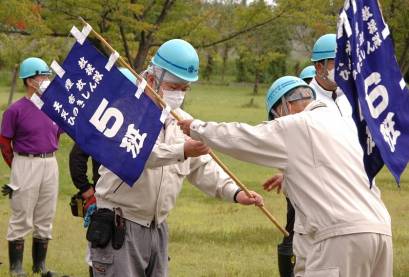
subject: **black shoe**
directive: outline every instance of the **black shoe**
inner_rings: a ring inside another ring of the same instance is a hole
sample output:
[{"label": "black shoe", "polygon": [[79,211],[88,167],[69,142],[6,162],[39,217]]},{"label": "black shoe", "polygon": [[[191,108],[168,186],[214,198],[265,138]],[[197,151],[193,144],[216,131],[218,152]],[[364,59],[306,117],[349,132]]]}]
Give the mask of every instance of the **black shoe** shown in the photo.
[{"label": "black shoe", "polygon": [[24,244],[24,240],[17,240],[8,242],[9,250],[10,272],[10,275],[14,277],[23,277],[27,275],[24,271],[22,266],[23,260]]}]

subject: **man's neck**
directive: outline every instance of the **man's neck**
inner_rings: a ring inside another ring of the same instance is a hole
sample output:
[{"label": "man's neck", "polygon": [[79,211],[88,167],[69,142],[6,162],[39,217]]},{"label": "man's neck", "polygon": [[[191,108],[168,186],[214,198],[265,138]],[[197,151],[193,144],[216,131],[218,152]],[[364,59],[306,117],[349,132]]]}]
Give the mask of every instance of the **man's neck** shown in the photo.
[{"label": "man's neck", "polygon": [[26,93],[25,97],[28,99],[30,99],[34,93],[35,93],[33,89],[28,88],[26,92]]},{"label": "man's neck", "polygon": [[320,87],[327,91],[334,91],[336,90],[336,86],[335,89],[328,88],[327,84],[325,83],[327,82],[320,78],[315,78],[316,81]]}]

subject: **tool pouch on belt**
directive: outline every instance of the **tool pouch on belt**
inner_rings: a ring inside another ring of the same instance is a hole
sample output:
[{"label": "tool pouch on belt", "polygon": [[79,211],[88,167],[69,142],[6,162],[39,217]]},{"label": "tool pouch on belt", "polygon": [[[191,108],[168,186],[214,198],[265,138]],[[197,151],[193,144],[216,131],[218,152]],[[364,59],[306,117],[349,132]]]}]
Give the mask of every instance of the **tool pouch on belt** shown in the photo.
[{"label": "tool pouch on belt", "polygon": [[77,193],[71,197],[71,200],[69,204],[70,206],[72,215],[78,217],[84,217],[84,201],[81,195],[81,193]]},{"label": "tool pouch on belt", "polygon": [[123,245],[125,238],[125,220],[123,216],[121,208],[115,208],[114,211],[115,216],[114,219],[114,224],[112,242],[112,247],[117,250],[121,248]]},{"label": "tool pouch on belt", "polygon": [[103,208],[104,209],[99,209],[92,215],[90,224],[87,231],[86,237],[89,242],[91,242],[91,248],[105,248],[109,242],[113,234],[115,213],[112,210]]}]

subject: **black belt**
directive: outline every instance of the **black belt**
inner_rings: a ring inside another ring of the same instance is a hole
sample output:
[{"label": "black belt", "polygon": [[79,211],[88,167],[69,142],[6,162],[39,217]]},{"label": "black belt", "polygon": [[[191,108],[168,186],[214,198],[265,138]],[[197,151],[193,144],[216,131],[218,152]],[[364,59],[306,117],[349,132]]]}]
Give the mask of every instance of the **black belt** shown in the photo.
[{"label": "black belt", "polygon": [[25,153],[17,152],[17,154],[21,156],[32,157],[36,157],[45,158],[52,157],[54,156],[54,152],[45,153],[41,153],[35,154]]}]

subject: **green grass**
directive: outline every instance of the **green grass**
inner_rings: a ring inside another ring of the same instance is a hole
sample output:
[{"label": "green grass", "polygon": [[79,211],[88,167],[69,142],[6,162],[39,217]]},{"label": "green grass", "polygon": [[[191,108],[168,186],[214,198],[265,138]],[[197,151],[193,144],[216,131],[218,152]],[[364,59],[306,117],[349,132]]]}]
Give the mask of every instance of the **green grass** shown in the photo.
[{"label": "green grass", "polygon": [[[282,239],[281,235],[262,213],[256,207],[244,207],[223,202],[206,196],[190,184],[186,183],[178,199],[176,207],[171,213],[168,220],[170,232],[170,276],[278,276],[276,258],[276,245]],[[68,155],[72,142],[67,136],[63,136],[58,154],[60,173],[60,192],[56,218],[54,222],[53,239],[50,244],[49,256],[47,262],[52,269],[74,276],[87,276],[87,270],[84,260],[86,244],[85,233],[80,220],[71,216],[68,206],[69,197],[76,191],[71,183],[68,170]],[[265,87],[261,88],[259,96],[254,96],[253,107],[247,107],[250,102],[252,89],[251,85],[233,84],[229,86],[221,86],[200,84],[193,87],[186,100],[185,109],[194,116],[203,120],[236,121],[255,123],[265,120],[264,97]],[[407,170],[402,177],[401,189],[397,188],[391,175],[385,169],[377,176],[377,182],[382,191],[383,198],[392,217],[394,249],[394,276],[407,276],[409,272],[409,264],[406,259],[409,255],[409,178]],[[285,201],[282,195],[263,192],[260,185],[265,179],[273,174],[273,170],[248,164],[220,155],[222,159],[248,187],[261,193],[265,198],[266,206],[281,223],[285,225]],[[7,244],[5,238],[9,214],[8,199],[2,197],[0,201],[0,234],[3,238],[0,242],[0,260],[4,263],[0,268],[0,276],[7,276],[8,268]],[[31,268],[30,238],[27,238],[24,265],[27,271]],[[4,162],[0,168],[0,184],[8,183],[9,171]],[[3,109],[8,97],[8,87],[0,87],[0,109]]]}]

